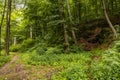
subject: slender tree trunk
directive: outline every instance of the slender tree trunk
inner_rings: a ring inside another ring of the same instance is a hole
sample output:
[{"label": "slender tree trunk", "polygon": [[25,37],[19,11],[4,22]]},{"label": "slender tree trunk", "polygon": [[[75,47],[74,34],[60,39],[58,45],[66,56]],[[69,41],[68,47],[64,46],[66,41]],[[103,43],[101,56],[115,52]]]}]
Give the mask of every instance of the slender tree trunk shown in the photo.
[{"label": "slender tree trunk", "polygon": [[13,41],[14,47],[17,43],[17,38],[18,37],[14,36]]},{"label": "slender tree trunk", "polygon": [[85,10],[86,22],[88,22],[88,2],[87,1],[89,0],[85,0],[86,4],[85,2]]},{"label": "slender tree trunk", "polygon": [[[72,17],[70,9],[70,4],[69,0],[67,0],[67,5],[69,17],[70,23],[72,24],[71,27],[73,24]],[[77,38],[76,40],[75,30],[74,32],[73,28],[71,28],[72,35],[74,40],[74,43],[77,44]]]},{"label": "slender tree trunk", "polygon": [[109,18],[106,10],[105,1],[103,0],[102,1],[104,13],[105,16],[110,28],[111,28],[112,31],[115,37],[117,37],[117,33],[111,22]]},{"label": "slender tree trunk", "polygon": [[11,0],[7,0],[7,7],[6,20],[6,32],[5,45],[5,54],[8,55],[9,55],[9,47],[10,35],[10,23],[11,11]]},{"label": "slender tree trunk", "polygon": [[68,38],[67,27],[67,26],[64,22],[63,26],[64,30],[64,35],[66,46],[66,50],[64,51],[68,52],[70,50],[70,46]]},{"label": "slender tree trunk", "polygon": [[30,37],[32,40],[33,36],[33,32],[32,34],[33,29],[32,31],[32,26],[30,26]]},{"label": "slender tree trunk", "polygon": [[75,5],[77,16],[78,20],[78,24],[80,24],[81,16],[80,12],[81,12],[80,0],[75,0],[76,7]]},{"label": "slender tree trunk", "polygon": [[[65,23],[65,22],[62,24],[64,32],[65,45],[66,47],[65,52],[68,52],[70,50],[70,46],[69,41],[67,30],[67,25]],[[62,0],[61,3],[61,16],[64,21],[65,21],[65,17],[64,8],[64,1]]]},{"label": "slender tree trunk", "polygon": [[4,19],[5,12],[6,6],[6,0],[5,0],[4,5],[3,14],[2,12],[2,17],[0,25],[0,51],[1,49],[1,34],[2,26]]},{"label": "slender tree trunk", "polygon": [[112,0],[111,3],[111,14],[113,14],[114,8],[114,3],[113,2],[115,1]]}]

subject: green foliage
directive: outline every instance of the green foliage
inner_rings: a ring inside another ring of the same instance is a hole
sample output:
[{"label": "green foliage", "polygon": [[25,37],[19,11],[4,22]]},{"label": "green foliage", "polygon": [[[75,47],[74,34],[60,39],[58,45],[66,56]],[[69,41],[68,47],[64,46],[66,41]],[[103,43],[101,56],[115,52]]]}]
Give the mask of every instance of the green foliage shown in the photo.
[{"label": "green foliage", "polygon": [[120,53],[120,41],[116,44],[116,48],[119,53]]},{"label": "green foliage", "polygon": [[4,65],[6,63],[10,61],[11,57],[12,56],[0,56],[0,67]]},{"label": "green foliage", "polygon": [[77,61],[81,63],[84,59],[85,62],[88,58],[89,56],[89,54],[85,53],[86,54],[81,53],[75,54],[71,53],[73,54],[56,54],[52,53],[54,52],[54,49],[53,52],[51,50],[50,53],[45,53],[47,54],[41,55],[37,54],[34,50],[33,53],[26,55],[29,56],[28,64],[33,64],[31,63],[35,64],[33,63],[40,65],[44,64],[45,63],[47,65],[62,65],[60,64],[68,65],[69,62],[76,62]]},{"label": "green foliage", "polygon": [[24,40],[21,44],[12,45],[10,48],[10,51],[13,52],[22,51],[22,52],[26,51],[31,47],[33,46],[35,42],[33,41],[35,40],[30,39],[26,39],[28,40]]},{"label": "green foliage", "polygon": [[120,62],[118,56],[119,55],[112,55],[112,58],[110,55],[112,54],[106,54],[108,55],[103,55],[104,59],[100,62],[97,62],[93,63],[91,71],[95,79],[104,80],[119,80],[120,78],[119,76],[120,72]]},{"label": "green foliage", "polygon": [[115,50],[120,53],[120,41],[119,40],[115,40],[117,41],[114,41],[113,45],[111,45],[111,48]]},{"label": "green foliage", "polygon": [[21,48],[21,44],[16,44],[18,45],[14,45],[10,46],[10,51],[12,52],[16,52],[20,50]]},{"label": "green foliage", "polygon": [[21,44],[23,49],[20,50],[28,49],[27,50],[35,44],[33,43],[35,43],[33,39],[28,38],[27,40],[24,40],[22,44]]},{"label": "green foliage", "polygon": [[[92,78],[94,79],[92,80],[119,80],[120,78],[119,76],[120,72],[120,55],[117,51],[117,48],[113,46],[113,47],[103,52],[102,50],[97,49],[93,51],[88,52],[84,52],[78,51],[77,54],[72,53],[68,54],[53,54],[56,52],[54,47],[48,47],[44,54],[40,55],[35,52],[31,53],[27,53],[26,58],[24,55],[24,59],[23,62],[25,62],[30,65],[39,66],[47,66],[58,67],[62,67],[61,71],[55,72],[52,73],[52,80],[88,80]],[[97,59],[95,59],[91,56],[95,55],[98,56]]]},{"label": "green foliage", "polygon": [[95,80],[119,80],[120,78],[119,73],[120,75],[120,59],[119,61],[120,57],[120,52],[118,52],[119,50],[118,44],[116,44],[120,41],[116,41],[118,42],[115,42],[114,46],[111,46],[113,47],[109,49],[103,53],[101,53],[102,57],[101,60],[97,61],[93,61],[92,65],[91,66],[91,74],[93,74]]},{"label": "green foliage", "polygon": [[[90,59],[89,57],[91,56],[86,52],[87,53],[83,53],[73,54],[74,53],[66,54],[55,54],[51,53],[53,52],[42,55],[36,54],[35,52],[33,53],[28,53],[24,55],[23,56],[24,60],[22,61],[25,62],[30,65],[39,66],[47,66],[58,67],[62,67],[62,68],[61,72],[55,73],[53,71],[52,80],[75,80],[79,79],[77,80],[81,79],[80,80],[84,79],[88,79],[86,72],[87,71],[87,67],[85,62],[89,61]],[[54,53],[54,50],[53,51]]]},{"label": "green foliage", "polygon": [[77,65],[76,65],[68,67],[68,68],[63,71],[59,73],[55,76],[55,75],[52,76],[52,80],[89,80],[88,75],[86,74],[87,70],[87,67],[85,66],[81,66],[81,64]]},{"label": "green foliage", "polygon": [[70,52],[77,53],[78,52],[82,52],[83,51],[81,46],[74,45],[70,47]]},{"label": "green foliage", "polygon": [[45,53],[47,49],[47,45],[48,44],[44,43],[40,42],[42,43],[36,44],[36,53],[40,55],[45,54]]},{"label": "green foliage", "polygon": [[59,54],[63,53],[63,49],[58,47],[58,46],[54,47],[49,47],[46,52],[46,54]]}]

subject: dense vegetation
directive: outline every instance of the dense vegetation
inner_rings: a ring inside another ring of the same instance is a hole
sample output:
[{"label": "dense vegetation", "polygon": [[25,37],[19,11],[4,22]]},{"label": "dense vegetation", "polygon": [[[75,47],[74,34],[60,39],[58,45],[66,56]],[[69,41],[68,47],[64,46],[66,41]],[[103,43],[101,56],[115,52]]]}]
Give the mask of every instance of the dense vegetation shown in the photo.
[{"label": "dense vegetation", "polygon": [[0,40],[0,79],[2,80],[6,79],[11,80],[39,80],[37,79],[44,80],[120,80],[120,22],[120,0],[0,0]]}]

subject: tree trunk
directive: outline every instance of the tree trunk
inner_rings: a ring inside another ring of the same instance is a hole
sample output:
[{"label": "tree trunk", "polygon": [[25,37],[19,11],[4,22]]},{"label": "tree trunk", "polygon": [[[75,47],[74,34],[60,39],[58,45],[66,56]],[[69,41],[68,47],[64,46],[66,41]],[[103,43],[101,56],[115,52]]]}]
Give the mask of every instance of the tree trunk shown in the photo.
[{"label": "tree trunk", "polygon": [[[68,52],[70,50],[69,37],[68,39],[67,27],[65,23],[65,22],[62,24],[64,32],[65,45],[66,47],[65,52]],[[65,17],[64,8],[64,1],[62,0],[61,3],[61,16],[64,21],[65,21]]]},{"label": "tree trunk", "polygon": [[70,50],[69,46],[70,48],[68,37],[67,30],[66,29],[67,27],[64,22],[63,26],[64,30],[64,35],[66,46],[66,50],[64,51],[68,52]]},{"label": "tree trunk", "polygon": [[111,22],[109,18],[106,10],[105,2],[106,1],[102,0],[103,8],[105,17],[106,17],[107,22],[109,25],[109,26],[111,29],[115,37],[117,37],[117,33]]},{"label": "tree trunk", "polygon": [[[72,24],[71,27],[73,24],[72,17],[70,9],[70,4],[69,0],[67,0],[67,5],[69,17],[70,23]],[[76,37],[75,32],[72,27],[71,30],[73,38],[75,44],[77,44],[77,40]]]},{"label": "tree trunk", "polygon": [[88,2],[87,1],[89,0],[85,0],[86,4],[85,2],[85,12],[86,22],[88,22]]},{"label": "tree trunk", "polygon": [[9,55],[9,47],[10,35],[10,23],[11,11],[11,0],[7,0],[7,7],[6,20],[6,32],[5,45],[5,54],[8,55]]},{"label": "tree trunk", "polygon": [[31,25],[30,27],[30,38],[32,39],[33,38],[32,27]]},{"label": "tree trunk", "polygon": [[4,5],[3,14],[2,12],[2,17],[0,25],[0,52],[1,50],[1,34],[2,26],[4,19],[5,12],[6,6],[6,0],[5,0]]},{"label": "tree trunk", "polygon": [[17,38],[18,37],[14,36],[13,41],[14,47],[17,43]]},{"label": "tree trunk", "polygon": [[80,1],[78,0],[76,0],[76,4],[77,14],[78,20],[78,24],[80,24],[81,17],[81,13],[80,15],[81,10]]}]

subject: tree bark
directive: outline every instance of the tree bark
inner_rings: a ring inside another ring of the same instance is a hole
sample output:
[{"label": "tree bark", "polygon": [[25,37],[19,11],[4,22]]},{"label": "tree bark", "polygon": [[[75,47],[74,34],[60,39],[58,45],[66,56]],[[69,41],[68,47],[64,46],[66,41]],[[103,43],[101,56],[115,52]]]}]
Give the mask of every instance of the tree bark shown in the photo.
[{"label": "tree bark", "polygon": [[79,0],[76,0],[76,8],[78,20],[78,24],[80,24],[81,16],[80,11],[81,13],[81,9],[80,2]]},{"label": "tree bark", "polygon": [[33,36],[33,32],[32,34],[33,29],[32,31],[32,26],[30,26],[30,37],[32,40]]},{"label": "tree bark", "polygon": [[85,0],[86,4],[85,2],[85,12],[86,22],[88,22],[88,2],[87,1],[89,0]]},{"label": "tree bark", "polygon": [[[69,0],[67,0],[67,5],[69,17],[69,19],[72,27],[73,23],[72,18],[72,17],[70,9],[70,4]],[[71,28],[71,30],[73,38],[75,44],[77,44],[77,38],[76,40],[75,30],[74,32],[73,28]]]},{"label": "tree bark", "polygon": [[67,52],[71,49],[69,48],[70,46],[68,38],[68,34],[66,29],[67,27],[65,23],[63,25],[64,31],[64,35],[66,46],[66,50],[65,51]]},{"label": "tree bark", "polygon": [[[70,50],[70,46],[69,41],[67,30],[67,25],[65,23],[65,22],[62,24],[64,32],[65,45],[66,47],[65,52],[68,52]],[[63,20],[64,21],[65,21],[65,17],[64,8],[64,3],[63,2],[65,1],[62,0],[61,3],[61,8],[62,6],[61,11],[61,16]]]},{"label": "tree bark", "polygon": [[5,54],[8,55],[9,55],[9,47],[10,35],[10,23],[11,11],[11,0],[7,0],[7,7],[6,20],[6,32],[5,45]]},{"label": "tree bark", "polygon": [[106,19],[108,24],[109,24],[109,26],[111,29],[115,37],[117,37],[117,33],[110,20],[106,10],[105,1],[103,0],[102,1],[104,13]]},{"label": "tree bark", "polygon": [[15,35],[13,38],[13,41],[14,47],[17,43],[17,37]]},{"label": "tree bark", "polygon": [[6,6],[6,0],[5,0],[4,5],[3,14],[2,12],[2,17],[0,25],[0,51],[1,49],[1,34],[2,26],[4,19],[5,12]]}]

